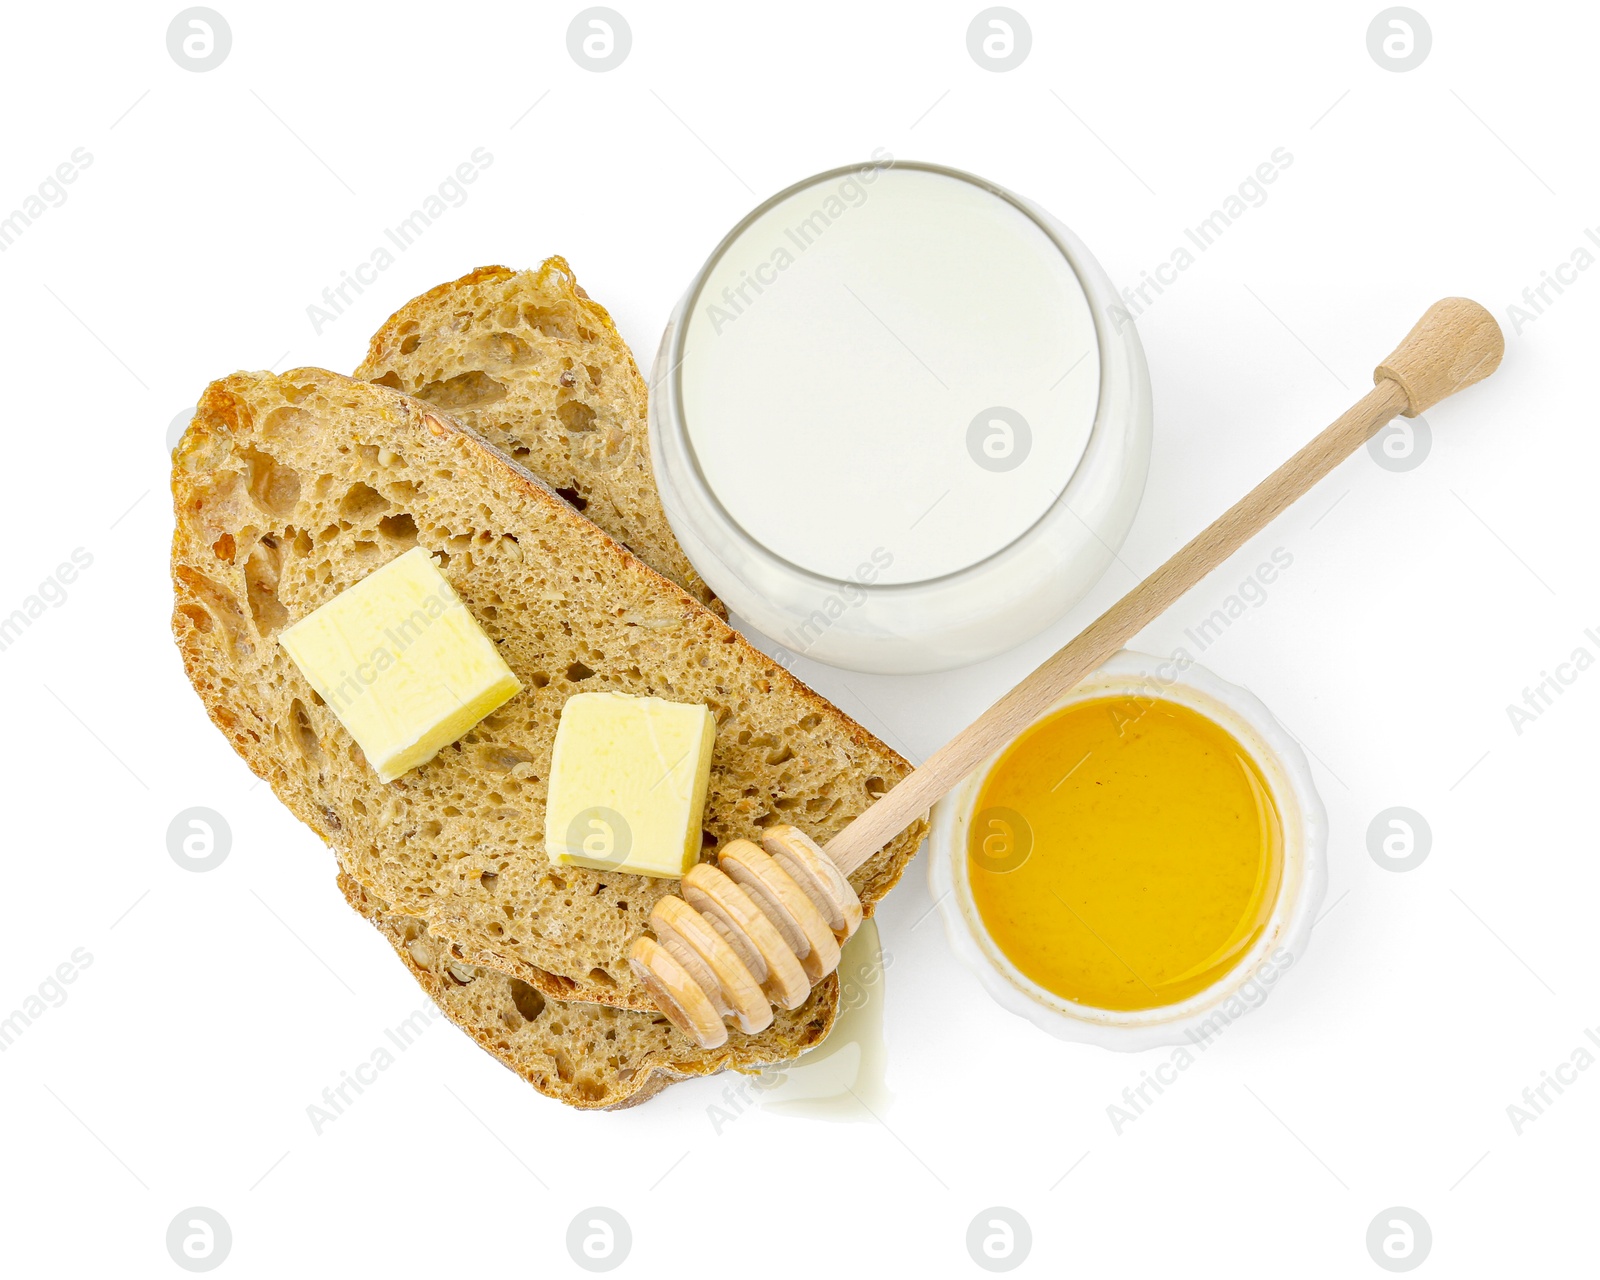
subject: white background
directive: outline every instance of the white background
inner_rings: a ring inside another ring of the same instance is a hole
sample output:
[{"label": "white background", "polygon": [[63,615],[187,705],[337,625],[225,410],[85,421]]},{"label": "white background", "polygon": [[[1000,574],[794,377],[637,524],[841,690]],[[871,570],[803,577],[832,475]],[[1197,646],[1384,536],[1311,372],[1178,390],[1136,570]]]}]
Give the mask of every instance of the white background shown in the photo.
[{"label": "white background", "polygon": [[[17,1006],[79,946],[93,963],[0,1057],[0,1215],[8,1275],[171,1275],[166,1226],[187,1205],[216,1208],[235,1235],[223,1273],[578,1274],[563,1241],[574,1213],[600,1203],[626,1216],[635,1241],[622,1273],[732,1274],[978,1274],[963,1241],[975,1213],[999,1204],[1025,1215],[1035,1242],[1022,1274],[1380,1275],[1364,1246],[1368,1222],[1392,1204],[1420,1211],[1435,1236],[1423,1273],[1490,1276],[1589,1269],[1600,1068],[1587,1071],[1518,1136],[1505,1110],[1600,1024],[1594,933],[1594,670],[1519,736],[1504,709],[1600,626],[1592,566],[1598,270],[1515,334],[1505,309],[1600,221],[1593,6],[1418,3],[1434,32],[1429,59],[1403,75],[1376,66],[1365,43],[1378,4],[1053,5],[1021,0],[1034,49],[1015,72],[980,70],[965,48],[973,4],[617,4],[633,27],[632,55],[606,75],[578,68],[564,38],[577,5],[216,3],[233,28],[232,55],[203,75],[175,66],[164,40],[177,5],[14,6],[7,18],[0,209],[9,211],[80,145],[94,162],[0,257],[8,420],[0,615],[81,546],[94,563],[0,659],[8,830],[0,1014]],[[768,193],[878,148],[977,171],[1041,202],[1084,238],[1119,283],[1152,267],[1278,146],[1294,165],[1140,320],[1158,407],[1154,465],[1122,562],[1054,631],[982,666],[941,677],[876,679],[807,666],[800,673],[908,755],[923,757],[1355,398],[1376,362],[1435,297],[1473,295],[1508,323],[1506,364],[1493,380],[1432,412],[1433,452],[1404,475],[1357,456],[1138,641],[1166,653],[1278,545],[1295,563],[1201,660],[1261,696],[1306,746],[1332,821],[1330,910],[1290,977],[1118,1136],[1106,1108],[1168,1053],[1123,1056],[1054,1041],[995,1006],[947,951],[918,861],[883,908],[891,1105],[879,1121],[825,1125],[754,1110],[717,1134],[707,1115],[727,1080],[685,1083],[634,1112],[582,1116],[546,1100],[441,1022],[319,1137],[304,1109],[422,1002],[414,982],[334,891],[332,857],[256,783],[202,716],[168,637],[166,429],[210,379],[239,368],[354,367],[373,328],[413,294],[485,262],[528,267],[559,251],[647,363],[672,302],[721,234]],[[305,311],[478,146],[495,158],[471,192],[319,337]],[[167,823],[192,804],[225,814],[235,845],[220,869],[194,875],[167,856]],[[1434,848],[1420,869],[1396,875],[1367,854],[1367,824],[1391,804],[1425,814]]]}]

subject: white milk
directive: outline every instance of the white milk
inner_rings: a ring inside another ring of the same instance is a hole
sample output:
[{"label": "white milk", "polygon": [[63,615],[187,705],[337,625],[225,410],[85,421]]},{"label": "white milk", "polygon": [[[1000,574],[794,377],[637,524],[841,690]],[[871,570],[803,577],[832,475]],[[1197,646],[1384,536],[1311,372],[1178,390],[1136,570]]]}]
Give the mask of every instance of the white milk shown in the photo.
[{"label": "white milk", "polygon": [[975,565],[1016,541],[1050,509],[1082,458],[1099,405],[1100,355],[1086,290],[1054,239],[1015,203],[975,182],[938,172],[890,167],[823,177],[761,213],[723,250],[687,308],[680,370],[684,433],[714,498],[748,537],[792,565],[829,578],[888,583],[925,582]]}]

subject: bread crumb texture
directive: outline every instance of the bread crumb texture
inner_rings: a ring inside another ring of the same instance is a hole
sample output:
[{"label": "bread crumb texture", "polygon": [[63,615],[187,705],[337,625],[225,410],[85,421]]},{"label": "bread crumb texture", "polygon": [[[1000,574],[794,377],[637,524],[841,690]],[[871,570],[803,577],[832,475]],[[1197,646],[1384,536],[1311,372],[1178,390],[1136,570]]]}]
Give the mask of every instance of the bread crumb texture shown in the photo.
[{"label": "bread crumb texture", "polygon": [[647,391],[631,353],[605,309],[586,295],[564,259],[552,256],[536,271],[515,272],[500,266],[483,267],[407,302],[377,331],[356,376],[428,401],[510,456],[658,572],[725,617],[724,607],[693,569],[670,530],[653,478],[647,439]]},{"label": "bread crumb texture", "polygon": [[838,976],[829,975],[798,1010],[777,1010],[774,1024],[755,1036],[732,1030],[727,1044],[716,1050],[700,1050],[660,1014],[556,999],[520,979],[462,962],[450,946],[433,937],[424,921],[392,913],[343,872],[338,885],[349,903],[379,931],[441,1011],[493,1056],[543,1094],[579,1109],[617,1110],[643,1102],[674,1082],[731,1068],[747,1072],[791,1060],[823,1040],[834,1022],[838,1001]]},{"label": "bread crumb texture", "polygon": [[[463,964],[499,970],[559,999],[651,1009],[624,956],[660,897],[677,889],[677,881],[549,865],[542,842],[547,778],[561,705],[578,691],[614,690],[709,706],[717,728],[702,840],[705,851],[776,822],[792,823],[823,843],[910,770],[903,759],[738,636],[723,621],[638,560],[493,448],[423,403],[380,386],[312,368],[282,373],[239,373],[210,385],[174,456],[173,630],[188,674],[217,727],[295,814],[333,847],[347,873],[395,914],[418,918]],[[275,641],[279,632],[407,549],[426,547],[522,684],[524,690],[429,762],[385,786],[347,733]],[[919,821],[850,877],[868,910],[897,880],[927,830]]]}]

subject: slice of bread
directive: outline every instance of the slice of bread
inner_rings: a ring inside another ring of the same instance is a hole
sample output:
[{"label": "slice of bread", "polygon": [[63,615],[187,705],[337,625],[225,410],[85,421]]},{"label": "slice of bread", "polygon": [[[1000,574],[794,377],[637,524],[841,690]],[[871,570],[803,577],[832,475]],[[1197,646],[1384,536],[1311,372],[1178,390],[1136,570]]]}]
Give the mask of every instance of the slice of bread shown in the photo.
[{"label": "slice of bread", "polygon": [[586,295],[564,259],[551,256],[535,273],[491,265],[439,286],[402,306],[376,333],[355,376],[424,399],[512,457],[646,563],[725,617],[725,610],[691,566],[671,532],[654,483],[646,435],[647,393],[632,355],[605,309]]},{"label": "slice of bread", "polygon": [[[241,373],[211,384],[174,456],[173,630],[189,676],[217,726],[287,805],[334,847],[347,871],[397,913],[417,917],[472,965],[499,969],[555,997],[651,1009],[624,956],[658,899],[678,888],[674,881],[548,865],[542,839],[546,779],[559,711],[571,692],[608,689],[706,704],[718,724],[704,828],[707,848],[785,820],[824,842],[909,770],[904,760],[743,640],[722,621],[626,551],[496,450],[422,403],[382,387],[312,368],[282,374]],[[274,639],[280,631],[415,544],[435,552],[455,590],[498,646],[525,690],[428,763],[386,786]],[[895,883],[926,831],[919,822],[850,877],[868,909]]]},{"label": "slice of bread", "polygon": [[516,977],[456,960],[449,945],[434,938],[422,920],[387,912],[381,902],[342,872],[337,881],[347,901],[381,933],[436,1005],[483,1048],[543,1094],[579,1109],[617,1110],[643,1102],[674,1082],[731,1069],[748,1072],[793,1059],[822,1041],[832,1027],[838,1003],[838,975],[827,977],[798,1010],[778,1010],[773,1025],[755,1036],[732,1030],[727,1044],[712,1052],[697,1048],[660,1014],[554,999]]}]

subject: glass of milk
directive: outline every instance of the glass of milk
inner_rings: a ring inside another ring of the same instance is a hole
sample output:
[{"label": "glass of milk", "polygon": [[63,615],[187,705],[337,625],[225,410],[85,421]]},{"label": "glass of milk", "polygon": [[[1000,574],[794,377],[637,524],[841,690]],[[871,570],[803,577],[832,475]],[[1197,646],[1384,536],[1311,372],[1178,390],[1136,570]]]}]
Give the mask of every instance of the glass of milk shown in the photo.
[{"label": "glass of milk", "polygon": [[950,669],[994,655],[1041,631],[1077,602],[1111,562],[1133,519],[1148,468],[1152,401],[1143,350],[1108,278],[1080,242],[1039,207],[973,175],[926,164],[881,160],[819,174],[774,196],[731,230],[695,278],[670,319],[656,360],[649,408],[651,455],[668,520],[693,564],[733,612],[789,651],[854,670],[907,673]]}]

